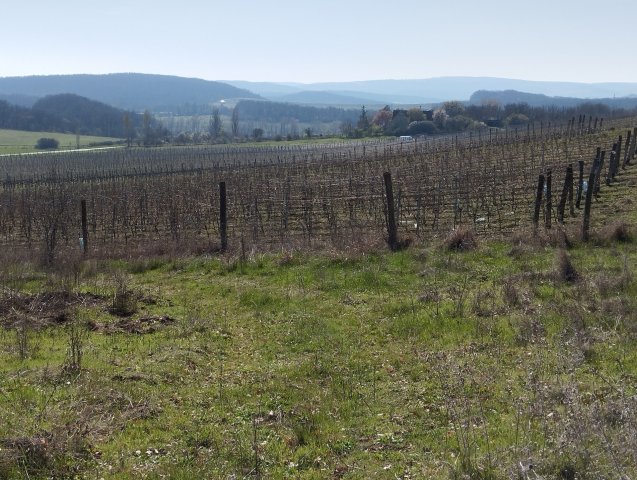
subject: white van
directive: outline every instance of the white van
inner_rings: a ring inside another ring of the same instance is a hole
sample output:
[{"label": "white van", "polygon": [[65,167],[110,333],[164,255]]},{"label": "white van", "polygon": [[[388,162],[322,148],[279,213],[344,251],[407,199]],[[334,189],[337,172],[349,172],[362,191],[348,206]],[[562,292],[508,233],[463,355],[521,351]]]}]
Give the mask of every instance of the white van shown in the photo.
[{"label": "white van", "polygon": [[401,142],[408,141],[413,141],[413,137],[412,136],[404,135],[402,136],[399,137],[399,138]]}]

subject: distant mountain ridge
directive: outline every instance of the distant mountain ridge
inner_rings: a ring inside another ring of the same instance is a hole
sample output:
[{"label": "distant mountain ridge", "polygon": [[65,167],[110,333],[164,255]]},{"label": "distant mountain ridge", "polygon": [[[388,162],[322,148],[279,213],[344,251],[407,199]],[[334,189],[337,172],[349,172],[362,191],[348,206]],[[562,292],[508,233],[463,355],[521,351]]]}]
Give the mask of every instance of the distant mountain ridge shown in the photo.
[{"label": "distant mountain ridge", "polygon": [[192,78],[162,75],[131,73],[112,73],[114,74],[94,75],[85,74],[14,77],[0,77],[0,95],[6,96],[39,97],[50,95],[71,93],[123,109],[139,111],[149,109],[154,111],[169,110],[187,104],[203,105],[230,98],[244,98],[257,99],[261,97],[253,93],[224,83]]},{"label": "distant mountain ridge", "polygon": [[[435,77],[437,78],[403,80],[399,79],[301,84],[297,83],[252,82],[227,81],[227,83],[249,89],[254,92],[267,98],[278,97],[305,91],[346,92],[350,96],[368,98],[372,95],[382,96],[387,103],[438,103],[449,100],[468,100],[475,91],[482,90],[498,91],[514,90],[551,96],[586,98],[601,98],[624,97],[637,94],[637,82],[595,83],[532,81],[491,77]],[[399,97],[407,101],[393,100],[394,97]]]},{"label": "distant mountain ridge", "polygon": [[490,101],[494,101],[501,105],[525,103],[532,107],[551,107],[566,108],[575,107],[587,103],[597,103],[605,105],[612,108],[622,108],[631,109],[637,107],[637,97],[633,96],[628,96],[616,98],[596,98],[590,99],[569,97],[549,96],[541,94],[536,94],[511,90],[497,91],[479,90],[472,94],[469,101],[470,104],[479,105]]},{"label": "distant mountain ridge", "polygon": [[268,97],[269,100],[279,102],[287,102],[312,105],[333,105],[352,106],[371,105],[379,102],[370,98],[364,98],[335,92],[313,91],[302,91],[296,93],[288,94],[278,97]]},{"label": "distant mountain ridge", "polygon": [[[42,96],[71,93],[119,108],[140,112],[147,109],[154,113],[167,112],[178,115],[209,115],[213,104],[229,99],[228,106],[234,105],[241,100],[267,100],[320,107],[332,106],[342,108],[366,106],[374,108],[388,104],[395,106],[420,106],[428,108],[449,100],[467,101],[478,91],[508,91],[525,92],[528,96],[524,97],[518,94],[501,99],[500,103],[525,102],[534,105],[556,104],[565,106],[576,105],[588,99],[594,101],[604,98],[604,104],[616,107],[632,104],[624,99],[631,96],[637,98],[637,83],[606,83],[546,82],[486,77],[446,77],[401,80],[397,79],[303,84],[288,82],[209,81],[195,78],[135,73],[115,73],[102,75],[56,75],[0,78],[0,99],[13,104],[30,107]],[[551,97],[550,101],[533,95]],[[613,98],[624,98],[620,102]]]}]

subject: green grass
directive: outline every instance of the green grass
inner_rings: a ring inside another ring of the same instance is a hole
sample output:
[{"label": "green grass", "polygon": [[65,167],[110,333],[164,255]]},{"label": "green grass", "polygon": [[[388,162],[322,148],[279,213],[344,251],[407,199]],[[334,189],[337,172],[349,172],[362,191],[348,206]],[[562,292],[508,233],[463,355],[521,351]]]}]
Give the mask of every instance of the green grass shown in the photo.
[{"label": "green grass", "polygon": [[[68,134],[45,132],[33,132],[13,130],[0,129],[0,154],[26,153],[40,151],[34,148],[39,138],[55,138],[59,143],[59,149],[77,149],[77,137],[73,134]],[[89,136],[80,135],[80,148],[85,148],[89,147],[93,144],[103,142],[117,142],[121,139],[107,137]]]},{"label": "green grass", "polygon": [[[7,264],[0,267],[0,479],[37,478],[168,478],[383,479],[634,478],[637,474],[637,272],[636,211],[617,187],[596,202],[593,240],[586,244],[577,241],[565,252],[577,273],[576,282],[559,278],[559,235],[521,235],[521,242],[483,240],[475,251],[451,252],[436,244],[397,252],[256,254],[246,260],[230,256],[170,257],[109,261],[83,260],[75,267],[43,270],[32,264]],[[625,222],[634,235],[631,241],[616,241],[602,233],[604,220]],[[120,318],[110,312],[116,291],[136,313]],[[80,371],[70,369],[73,345],[82,353]],[[66,320],[52,321],[66,311]]]},{"label": "green grass", "polygon": [[[531,461],[542,478],[562,478],[570,468],[582,479],[636,474],[634,454],[636,410],[634,377],[637,373],[636,244],[578,245],[568,252],[581,280],[572,284],[555,277],[555,247],[533,245],[515,253],[507,243],[493,242],[467,253],[448,253],[439,247],[347,257],[305,254],[256,256],[244,262],[230,258],[160,259],[100,264],[85,268],[73,290],[92,293],[104,299],[79,307],[76,317],[95,326],[81,336],[83,356],[80,375],[64,373],[72,332],[63,325],[28,331],[27,358],[20,360],[16,329],[0,329],[0,478],[78,477],[83,478],[244,478],[259,475],[263,478],[510,478]],[[139,310],[129,319],[115,318],[106,310],[116,286],[115,276],[124,274],[126,287],[136,295]],[[141,322],[144,317],[166,315],[174,320],[144,334],[120,329],[95,328]],[[62,281],[54,273],[29,273],[28,291],[36,292]],[[45,439],[48,448],[41,454],[10,447],[15,439]],[[516,294],[504,292],[509,283]]]}]

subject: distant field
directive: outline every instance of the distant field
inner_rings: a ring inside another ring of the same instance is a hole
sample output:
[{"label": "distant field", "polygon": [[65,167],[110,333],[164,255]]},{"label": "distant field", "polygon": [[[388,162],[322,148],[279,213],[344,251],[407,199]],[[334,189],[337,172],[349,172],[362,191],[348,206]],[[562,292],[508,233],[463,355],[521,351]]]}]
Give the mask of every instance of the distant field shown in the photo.
[{"label": "distant field", "polygon": [[[40,137],[55,138],[59,143],[61,149],[75,149],[77,146],[77,138],[75,134],[66,134],[46,132],[34,132],[0,129],[0,154],[25,153],[39,151],[34,147]],[[122,140],[116,138],[92,136],[81,136],[79,137],[80,147],[88,147],[96,143],[112,141],[115,142]]]}]

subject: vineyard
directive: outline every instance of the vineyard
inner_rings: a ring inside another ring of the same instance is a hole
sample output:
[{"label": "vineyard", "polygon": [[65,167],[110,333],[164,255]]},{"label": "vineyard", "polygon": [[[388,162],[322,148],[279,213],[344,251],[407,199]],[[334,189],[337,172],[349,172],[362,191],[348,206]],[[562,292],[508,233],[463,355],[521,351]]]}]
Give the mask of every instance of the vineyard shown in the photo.
[{"label": "vineyard", "polygon": [[637,183],[635,117],[602,121],[581,118],[559,126],[484,131],[413,141],[378,139],[310,145],[243,145],[109,150],[1,157],[0,240],[4,251],[0,271],[0,479],[36,478],[415,479],[563,479],[637,478],[637,300],[634,188]]},{"label": "vineyard", "polygon": [[[413,242],[425,242],[463,224],[483,235],[506,235],[519,227],[531,224],[538,176],[551,168],[554,191],[561,192],[567,166],[584,162],[587,178],[598,148],[610,152],[614,142],[619,142],[626,162],[635,149],[632,129],[637,120],[630,118],[607,121],[581,118],[559,126],[534,126],[512,130],[488,130],[403,143],[384,139],[301,146],[206,146],[173,148],[123,149],[89,152],[66,152],[28,157],[8,155],[0,159],[0,165],[4,175],[0,197],[0,241],[8,248],[38,253],[50,261],[62,250],[80,250],[78,239],[82,236],[81,201],[85,201],[85,238],[87,250],[95,254],[114,255],[138,251],[162,251],[169,247],[211,252],[221,247],[221,230],[227,231],[228,247],[274,250],[293,245],[316,247],[341,244],[362,239],[383,239],[387,234],[388,209],[383,181],[384,171],[393,176],[394,210],[398,235]],[[221,220],[219,186],[223,181],[227,194],[227,221]],[[549,218],[558,215],[556,202],[543,210]]]}]

